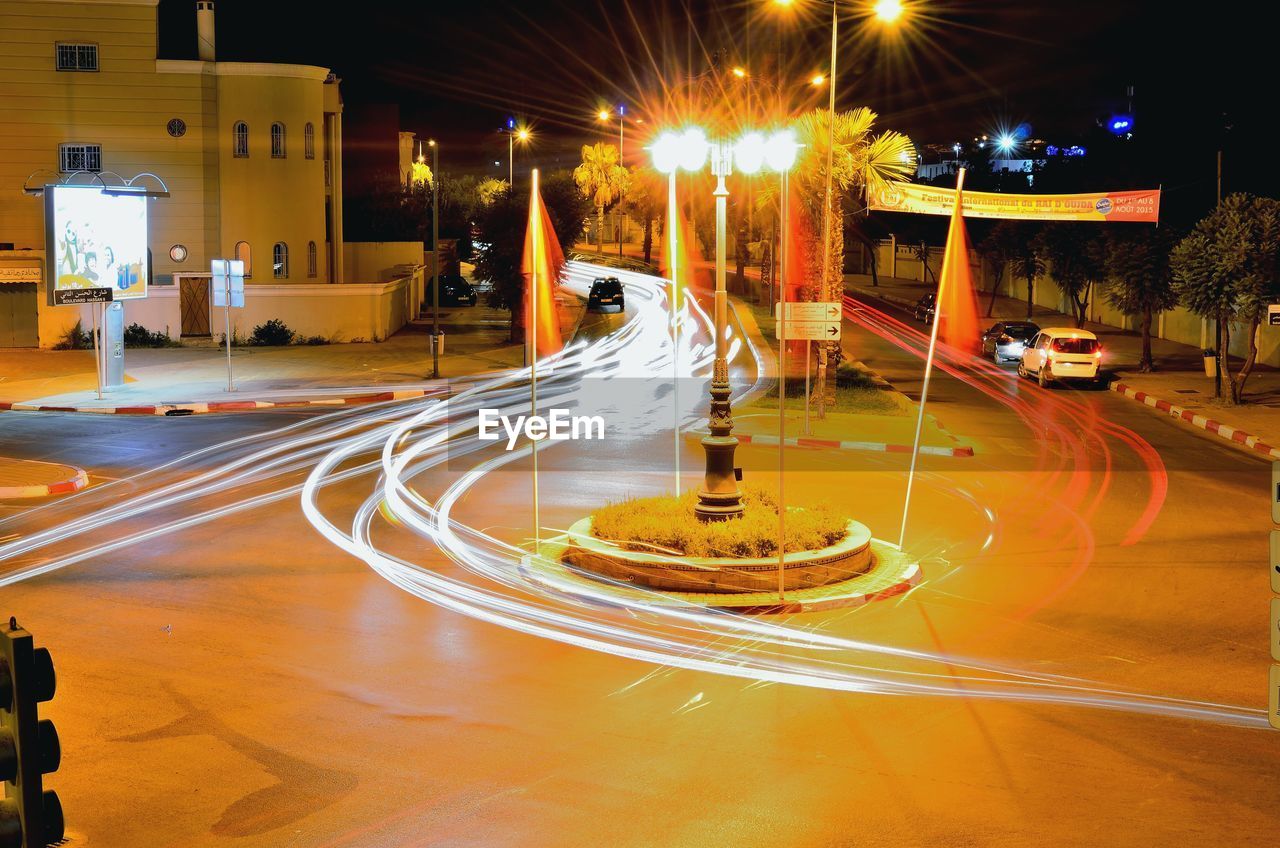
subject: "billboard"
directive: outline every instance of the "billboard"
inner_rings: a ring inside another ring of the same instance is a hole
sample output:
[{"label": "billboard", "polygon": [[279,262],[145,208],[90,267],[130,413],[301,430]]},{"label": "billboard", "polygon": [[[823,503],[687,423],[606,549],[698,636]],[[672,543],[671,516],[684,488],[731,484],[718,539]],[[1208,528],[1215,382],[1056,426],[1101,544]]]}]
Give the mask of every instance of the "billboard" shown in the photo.
[{"label": "billboard", "polygon": [[[963,191],[962,216],[969,217],[1058,221],[1101,221],[1158,223],[1160,189],[1058,195],[1048,194],[1016,194]],[[951,215],[955,202],[955,190],[908,183],[899,183],[886,186],[870,198],[871,210],[941,215]]]},{"label": "billboard", "polygon": [[49,304],[54,305],[146,298],[148,283],[148,221],[147,198],[139,194],[109,194],[94,186],[49,186],[45,192],[47,273]]}]

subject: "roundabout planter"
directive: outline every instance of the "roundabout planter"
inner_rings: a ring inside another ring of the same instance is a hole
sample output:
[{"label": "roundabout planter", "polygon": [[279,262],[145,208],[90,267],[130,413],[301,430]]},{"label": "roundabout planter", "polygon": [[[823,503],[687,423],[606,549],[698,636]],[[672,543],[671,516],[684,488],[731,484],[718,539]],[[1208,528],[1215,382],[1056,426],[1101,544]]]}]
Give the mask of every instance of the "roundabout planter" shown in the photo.
[{"label": "roundabout planter", "polygon": [[[778,592],[778,557],[756,558],[717,558],[687,557],[655,549],[647,551],[626,550],[616,544],[591,535],[592,517],[586,517],[569,527],[561,562],[579,571],[634,585],[667,592],[716,594]],[[859,522],[849,521],[845,538],[833,545],[817,550],[792,552],[785,555],[783,585],[787,591],[801,590],[841,583],[871,570],[876,560],[870,530]]]}]

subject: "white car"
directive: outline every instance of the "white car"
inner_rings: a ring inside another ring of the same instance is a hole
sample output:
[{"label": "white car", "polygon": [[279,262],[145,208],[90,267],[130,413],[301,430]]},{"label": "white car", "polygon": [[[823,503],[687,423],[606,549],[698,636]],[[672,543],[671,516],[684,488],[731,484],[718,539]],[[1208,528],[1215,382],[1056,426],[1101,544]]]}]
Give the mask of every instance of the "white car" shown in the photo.
[{"label": "white car", "polygon": [[1048,328],[1040,331],[1024,349],[1018,368],[1018,375],[1024,377],[1036,377],[1043,388],[1054,382],[1076,380],[1098,382],[1102,379],[1100,368],[1102,349],[1097,337],[1089,331],[1071,328]]}]

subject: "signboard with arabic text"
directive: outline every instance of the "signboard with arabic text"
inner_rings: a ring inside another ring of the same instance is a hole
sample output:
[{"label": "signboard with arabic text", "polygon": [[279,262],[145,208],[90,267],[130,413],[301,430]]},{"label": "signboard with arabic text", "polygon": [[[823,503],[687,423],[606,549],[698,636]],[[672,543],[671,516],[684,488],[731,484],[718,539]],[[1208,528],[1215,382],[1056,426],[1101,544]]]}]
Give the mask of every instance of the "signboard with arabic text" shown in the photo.
[{"label": "signboard with arabic text", "polygon": [[[1159,219],[1160,189],[1149,190],[1072,194],[1013,194],[970,191],[963,191],[962,215],[966,217],[1055,221],[1143,222],[1156,224]],[[956,190],[906,183],[887,185],[870,197],[871,210],[951,216],[955,205]]]}]

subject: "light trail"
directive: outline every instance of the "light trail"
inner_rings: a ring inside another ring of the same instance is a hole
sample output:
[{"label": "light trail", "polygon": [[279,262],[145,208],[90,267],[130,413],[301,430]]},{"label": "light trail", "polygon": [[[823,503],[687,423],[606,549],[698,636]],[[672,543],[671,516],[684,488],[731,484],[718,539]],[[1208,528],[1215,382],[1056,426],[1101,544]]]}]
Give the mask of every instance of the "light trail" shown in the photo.
[{"label": "light trail", "polygon": [[[23,515],[42,514],[55,521],[88,504],[100,509],[0,545],[0,563],[43,553],[48,557],[0,576],[1,587],[137,543],[300,495],[304,515],[328,541],[359,558],[396,587],[452,611],[524,633],[651,664],[750,680],[873,694],[980,698],[1029,703],[1083,706],[1252,727],[1267,725],[1262,710],[1118,690],[1061,675],[1035,674],[990,662],[848,638],[816,629],[687,605],[651,604],[644,598],[531,579],[520,565],[529,552],[453,517],[460,500],[492,472],[523,459],[529,450],[498,451],[474,438],[476,411],[482,407],[517,413],[527,402],[527,369],[493,374],[448,397],[326,413],[263,436],[250,436],[202,449],[154,469]],[[575,341],[539,368],[547,404],[590,404],[582,395],[583,379],[608,380],[670,372],[672,353],[660,280],[611,270],[626,284],[636,315],[604,339]],[[693,380],[711,364],[710,321],[693,297],[682,311],[681,371]],[[375,530],[430,540],[461,570],[461,580],[388,553],[374,540]],[[325,489],[344,484],[366,487],[365,497],[345,519],[320,502]],[[1084,566],[1092,556],[1092,536],[1082,514],[1065,507],[1064,524]],[[1076,449],[1047,472],[1058,477],[1069,475],[1078,506],[1089,491],[1073,482],[1083,472],[1087,451]],[[474,462],[431,501],[424,495],[430,474],[448,461]],[[600,269],[571,262],[567,287],[581,293]],[[636,419],[622,437],[647,436],[670,412],[655,398],[662,415]],[[760,364],[768,354],[739,334],[734,347]],[[165,479],[195,461],[215,464],[191,478]],[[921,484],[939,492],[955,486],[942,475],[925,474]],[[996,533],[997,515],[979,507],[987,526],[975,535]],[[1036,418],[1017,396],[1010,406],[1032,426]],[[964,376],[966,366],[943,356],[939,366]],[[155,480],[154,488],[136,495],[130,487]],[[1064,439],[1061,424],[1036,424]],[[147,525],[137,530],[119,529],[132,522]]]}]

